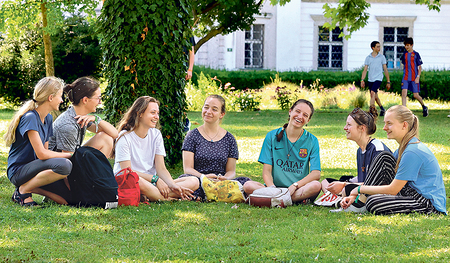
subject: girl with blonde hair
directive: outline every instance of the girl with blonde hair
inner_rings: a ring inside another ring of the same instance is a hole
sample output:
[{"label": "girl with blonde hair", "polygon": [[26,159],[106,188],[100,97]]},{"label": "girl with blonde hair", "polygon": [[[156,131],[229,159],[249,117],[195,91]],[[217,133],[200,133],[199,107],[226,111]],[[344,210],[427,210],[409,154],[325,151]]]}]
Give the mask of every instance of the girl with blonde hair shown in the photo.
[{"label": "girl with blonde hair", "polygon": [[193,191],[199,187],[198,181],[193,178],[186,178],[173,180],[165,165],[164,158],[166,154],[161,133],[157,128],[159,117],[159,101],[152,97],[146,96],[142,96],[136,100],[126,113],[118,125],[119,136],[116,141],[115,150],[115,156],[114,173],[116,174],[122,169],[129,167],[139,175],[139,186],[142,194],[144,195],[151,201],[179,199],[187,199],[191,197]]},{"label": "girl with blonde hair", "polygon": [[[351,191],[350,195],[341,201],[341,206],[345,209],[358,199],[360,194],[370,195],[367,199],[366,206],[367,210],[375,214],[388,214],[417,212],[429,214],[434,213],[442,213],[446,214],[446,193],[441,170],[437,160],[433,153],[419,139],[419,119],[405,106],[396,105],[388,109],[384,118],[385,125],[383,129],[387,132],[387,138],[396,140],[399,144],[399,149],[393,154],[397,160],[394,169],[382,169],[372,168],[364,183]],[[377,173],[378,169],[382,173]],[[373,162],[377,163],[377,159]]]},{"label": "girl with blonde hair", "polygon": [[48,149],[48,144],[49,138],[53,133],[51,111],[58,110],[60,103],[62,103],[62,91],[64,84],[62,80],[54,77],[45,77],[38,82],[34,89],[33,99],[26,102],[15,115],[12,120],[4,137],[5,142],[10,148],[8,159],[7,177],[17,187],[12,197],[13,202],[18,203],[23,206],[33,206],[37,204],[32,198],[31,192],[46,196],[61,204],[67,204],[66,200],[60,193],[67,192],[68,188],[67,180],[65,185],[62,180],[59,184],[51,184],[59,180],[65,179],[72,169],[72,163],[67,159],[71,157],[71,153],[62,153],[54,152]]}]

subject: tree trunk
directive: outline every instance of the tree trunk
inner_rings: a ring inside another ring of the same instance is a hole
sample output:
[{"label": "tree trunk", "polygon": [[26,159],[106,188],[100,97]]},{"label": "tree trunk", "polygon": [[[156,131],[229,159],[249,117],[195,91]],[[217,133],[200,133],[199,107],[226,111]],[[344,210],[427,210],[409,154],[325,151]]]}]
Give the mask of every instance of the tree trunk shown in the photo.
[{"label": "tree trunk", "polygon": [[49,34],[45,32],[45,30],[47,26],[47,12],[46,3],[42,2],[40,6],[41,8],[42,17],[43,25],[43,37],[45,52],[45,60],[46,72],[46,76],[53,76],[55,75],[54,68],[54,63],[52,49],[51,39]]}]

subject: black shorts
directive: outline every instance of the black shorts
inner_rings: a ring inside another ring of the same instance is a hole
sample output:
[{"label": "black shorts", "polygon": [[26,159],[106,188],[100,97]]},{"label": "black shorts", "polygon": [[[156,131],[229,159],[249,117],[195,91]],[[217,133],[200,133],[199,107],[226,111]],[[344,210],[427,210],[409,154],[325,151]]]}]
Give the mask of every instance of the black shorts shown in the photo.
[{"label": "black shorts", "polygon": [[377,93],[379,88],[380,88],[381,84],[381,81],[377,81],[373,82],[368,82],[368,84],[369,90],[374,92]]}]

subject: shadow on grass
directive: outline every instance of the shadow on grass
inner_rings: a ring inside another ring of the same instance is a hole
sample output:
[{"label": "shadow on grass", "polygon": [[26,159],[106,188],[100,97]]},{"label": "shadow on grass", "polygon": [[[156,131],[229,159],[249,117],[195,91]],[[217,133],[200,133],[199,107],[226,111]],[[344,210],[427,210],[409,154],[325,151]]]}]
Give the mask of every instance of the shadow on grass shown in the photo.
[{"label": "shadow on grass", "polygon": [[[328,208],[303,205],[279,209],[257,208],[242,204],[180,202],[154,203],[137,207],[123,207],[113,210],[74,208],[55,205],[42,209],[26,209],[1,201],[1,210],[7,212],[2,214],[2,242],[0,248],[0,261],[79,261],[83,262],[126,261],[205,261],[254,262],[259,261],[302,262],[306,261],[345,262],[366,261],[370,262],[405,261],[411,260],[425,262],[449,258],[448,245],[448,217],[416,215],[376,216],[368,214],[329,213]],[[8,225],[4,224],[7,217]]]}]

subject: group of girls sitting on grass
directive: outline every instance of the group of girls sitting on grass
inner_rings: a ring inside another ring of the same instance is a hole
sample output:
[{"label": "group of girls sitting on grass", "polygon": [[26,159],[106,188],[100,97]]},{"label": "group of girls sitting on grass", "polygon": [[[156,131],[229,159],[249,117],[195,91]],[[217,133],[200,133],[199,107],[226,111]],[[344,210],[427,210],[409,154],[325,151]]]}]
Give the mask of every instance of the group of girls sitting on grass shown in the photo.
[{"label": "group of girls sitting on grass", "polygon": [[[220,95],[211,95],[206,98],[202,110],[203,124],[187,133],[182,148],[184,174],[173,180],[164,163],[165,150],[161,133],[157,128],[159,119],[159,103],[155,98],[144,96],[137,99],[119,122],[118,131],[110,124],[92,114],[102,99],[98,81],[85,76],[64,87],[62,80],[54,77],[45,77],[35,87],[33,99],[24,104],[14,117],[5,136],[6,143],[11,146],[8,161],[7,175],[16,188],[11,200],[25,206],[33,206],[32,193],[43,195],[61,204],[67,203],[59,188],[64,187],[71,190],[66,178],[73,164],[68,159],[83,140],[86,128],[96,134],[84,144],[100,150],[106,156],[115,158],[114,173],[128,167],[138,173],[141,192],[149,201],[181,199],[204,200],[205,196],[200,183],[200,177],[205,176],[211,180],[237,180],[242,184],[246,195],[251,194],[254,190],[265,187],[287,187],[294,203],[308,203],[314,200],[322,190],[345,196],[338,211],[350,211],[361,212],[367,210],[376,214],[408,213],[413,212],[428,213],[446,213],[446,197],[442,174],[435,156],[418,138],[419,120],[410,110],[403,106],[393,106],[386,112],[384,129],[389,139],[395,139],[399,144],[399,149],[394,154],[379,140],[370,137],[376,132],[377,113],[375,109],[366,112],[356,107],[349,115],[344,128],[348,139],[356,142],[359,147],[357,151],[357,177],[336,179],[327,178],[320,183],[321,168],[318,139],[304,128],[315,114],[312,103],[304,99],[297,100],[289,110],[288,122],[282,127],[269,132],[264,140],[258,161],[263,164],[263,184],[244,177],[236,177],[236,162],[239,156],[236,140],[233,135],[220,126],[225,114],[225,101]],[[71,107],[53,122],[50,112],[58,109],[62,99],[63,88],[72,103]]]}]

